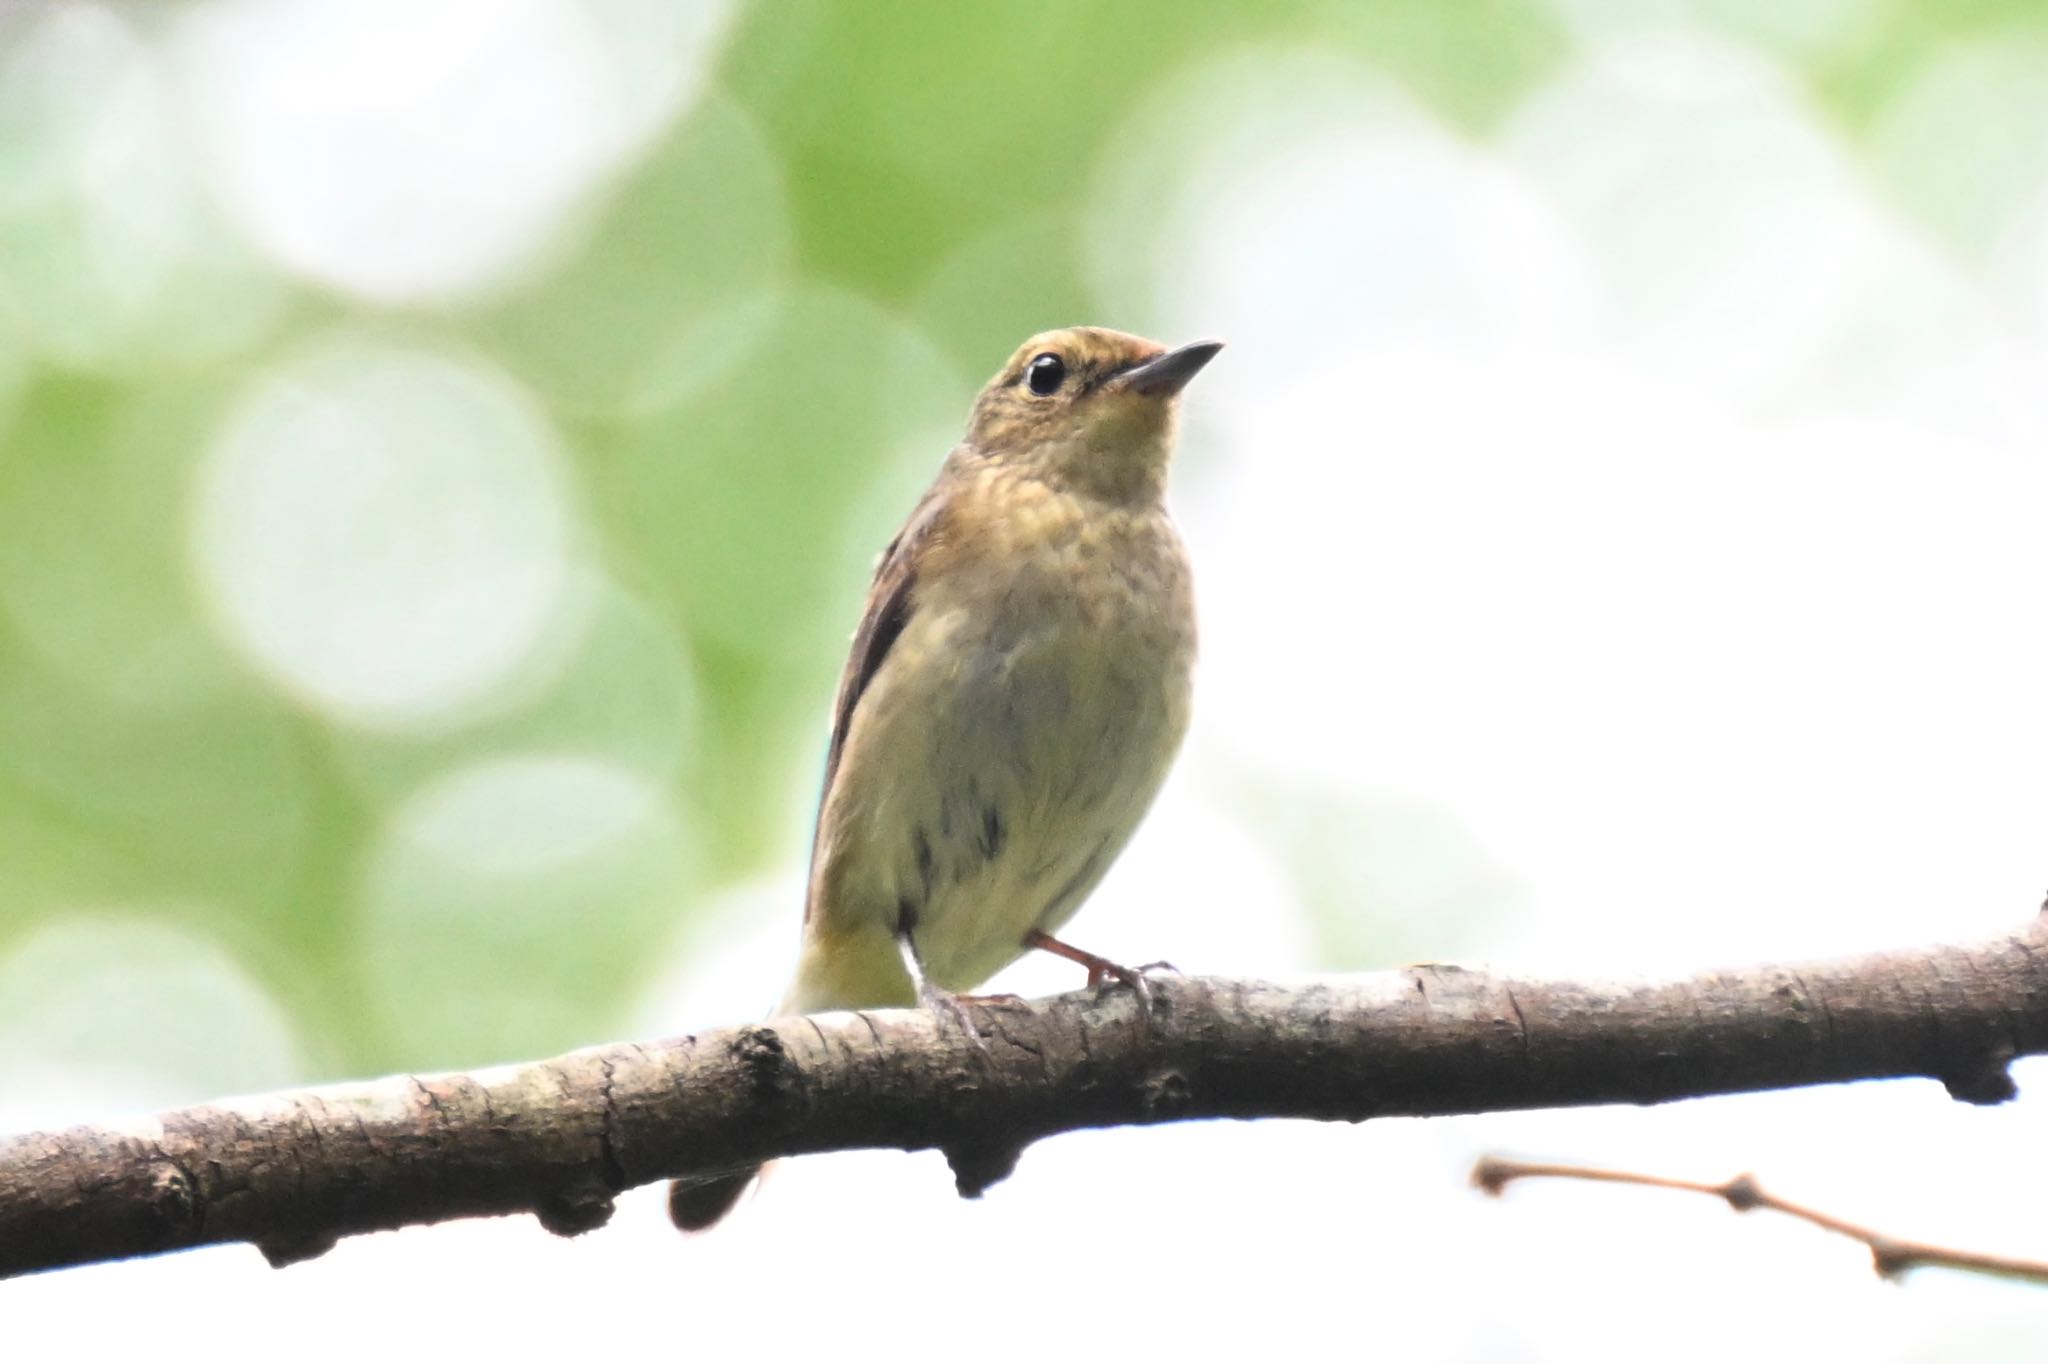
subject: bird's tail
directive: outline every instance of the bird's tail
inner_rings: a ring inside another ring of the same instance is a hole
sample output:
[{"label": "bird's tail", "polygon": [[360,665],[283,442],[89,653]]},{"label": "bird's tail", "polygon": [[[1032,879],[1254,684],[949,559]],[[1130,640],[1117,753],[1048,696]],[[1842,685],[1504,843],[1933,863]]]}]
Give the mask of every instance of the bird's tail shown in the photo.
[{"label": "bird's tail", "polygon": [[684,1232],[706,1231],[724,1218],[736,1205],[760,1172],[761,1166],[746,1170],[713,1176],[677,1179],[670,1184],[669,1213],[674,1224]]},{"label": "bird's tail", "polygon": [[[764,1165],[746,1169],[698,1176],[685,1176],[670,1182],[668,1205],[671,1220],[682,1232],[691,1233],[709,1230],[730,1214],[763,1171]],[[817,989],[806,981],[801,967],[797,978],[770,1018],[804,1013],[827,1006],[819,1002]]]},{"label": "bird's tail", "polygon": [[[843,1008],[902,1007],[915,1003],[917,997],[892,937],[878,932],[873,941],[852,946],[808,941],[793,983],[771,1017],[789,1017]],[[685,1233],[708,1230],[731,1212],[765,1167],[679,1178],[670,1185],[669,1209],[672,1222]]]}]

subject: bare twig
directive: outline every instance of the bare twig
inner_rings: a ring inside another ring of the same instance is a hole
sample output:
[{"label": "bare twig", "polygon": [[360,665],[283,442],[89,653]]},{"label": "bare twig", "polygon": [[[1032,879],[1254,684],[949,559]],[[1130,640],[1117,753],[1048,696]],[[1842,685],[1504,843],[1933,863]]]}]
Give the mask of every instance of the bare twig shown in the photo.
[{"label": "bare twig", "polygon": [[2048,1286],[2048,1262],[1989,1254],[1897,1238],[1766,1192],[1753,1175],[1743,1174],[1718,1184],[1599,1167],[1521,1161],[1489,1155],[1476,1162],[1471,1178],[1474,1185],[1497,1197],[1515,1179],[1560,1178],[1687,1191],[1718,1197],[1739,1213],[1761,1208],[1782,1213],[1866,1245],[1872,1254],[1874,1267],[1881,1277],[1897,1279],[1916,1267],[1945,1267]]},{"label": "bare twig", "polygon": [[277,1264],[317,1255],[343,1235],[459,1217],[533,1212],[551,1230],[570,1235],[604,1223],[617,1191],[673,1176],[751,1167],[773,1157],[866,1147],[943,1150],[968,1197],[1006,1176],[1034,1140],[1079,1128],[1219,1117],[1355,1120],[1622,1102],[1635,1103],[1881,1077],[1932,1076],[1960,1100],[1995,1103],[2014,1093],[2006,1065],[2017,1055],[2048,1052],[2048,920],[2036,919],[2017,932],[1979,943],[1630,983],[1529,979],[1438,965],[1296,986],[1156,976],[1148,1012],[1124,989],[967,1006],[982,1036],[918,1010],[789,1018],[645,1044],[619,1044],[492,1072],[394,1079],[185,1109],[127,1128],[77,1128],[0,1140],[0,1275],[227,1241],[253,1241]]}]

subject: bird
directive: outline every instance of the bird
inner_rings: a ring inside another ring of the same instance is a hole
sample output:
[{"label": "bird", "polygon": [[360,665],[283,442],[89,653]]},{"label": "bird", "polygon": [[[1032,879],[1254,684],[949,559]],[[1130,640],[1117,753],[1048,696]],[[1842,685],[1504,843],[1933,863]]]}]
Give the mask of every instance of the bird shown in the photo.
[{"label": "bird", "polygon": [[[1173,348],[1121,331],[1084,325],[1037,334],[1020,346],[974,400],[965,433],[879,560],[837,689],[810,865],[798,966],[776,1015],[920,1004],[959,1016],[959,998],[1031,949],[1050,951],[1087,967],[1092,984],[1112,977],[1143,988],[1139,974],[1054,937],[1096,886],[1140,824],[1179,749],[1189,721],[1196,632],[1189,558],[1164,501],[1183,387],[1223,349],[1211,340]],[[759,1170],[743,1168],[676,1180],[670,1190],[671,1219],[686,1232],[710,1228],[733,1208]]]}]

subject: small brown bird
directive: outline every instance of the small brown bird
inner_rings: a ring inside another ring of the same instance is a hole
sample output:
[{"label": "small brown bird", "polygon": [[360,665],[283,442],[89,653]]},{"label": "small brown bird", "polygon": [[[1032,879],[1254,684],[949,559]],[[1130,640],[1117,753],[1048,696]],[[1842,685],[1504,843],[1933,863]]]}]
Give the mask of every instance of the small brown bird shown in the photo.
[{"label": "small brown bird", "polygon": [[[1028,340],[977,397],[966,433],[881,559],[839,684],[811,865],[799,967],[779,1014],[914,1004],[946,1006],[1034,947],[1136,983],[1136,974],[1054,939],[1126,844],[1160,786],[1187,728],[1195,632],[1187,554],[1163,504],[1181,389],[1222,347],[1201,341],[1173,350],[1123,332],[1079,326]],[[729,1211],[757,1172],[749,1169],[674,1183],[670,1215],[686,1231],[707,1228]]]}]

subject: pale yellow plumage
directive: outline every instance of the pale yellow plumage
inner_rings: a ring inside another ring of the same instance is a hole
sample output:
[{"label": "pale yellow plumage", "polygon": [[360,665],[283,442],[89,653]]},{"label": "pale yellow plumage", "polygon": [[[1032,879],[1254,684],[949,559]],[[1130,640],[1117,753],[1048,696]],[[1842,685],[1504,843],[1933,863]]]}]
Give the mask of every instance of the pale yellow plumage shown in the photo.
[{"label": "pale yellow plumage", "polygon": [[[1210,343],[1170,353],[1152,342],[1103,328],[1073,328],[1029,340],[978,397],[967,434],[882,559],[841,685],[814,850],[799,967],[781,1012],[913,1004],[919,995],[904,945],[931,989],[970,991],[1025,951],[1029,932],[1054,933],[1077,909],[1128,841],[1166,774],[1187,725],[1195,634],[1188,561],[1162,502],[1180,387],[1220,348]],[[751,1171],[677,1185],[671,1210],[685,1227],[707,1226],[731,1206]]]},{"label": "pale yellow plumage", "polygon": [[920,568],[915,610],[853,712],[836,780],[826,794],[820,819],[803,955],[786,1011],[910,1003],[916,996],[894,938],[906,919],[930,982],[949,991],[970,991],[1022,954],[1028,929],[1056,932],[1105,872],[1151,801],[1186,728],[1194,637],[1188,574],[1179,539],[1160,507],[1097,506],[1015,469],[956,455]]}]

